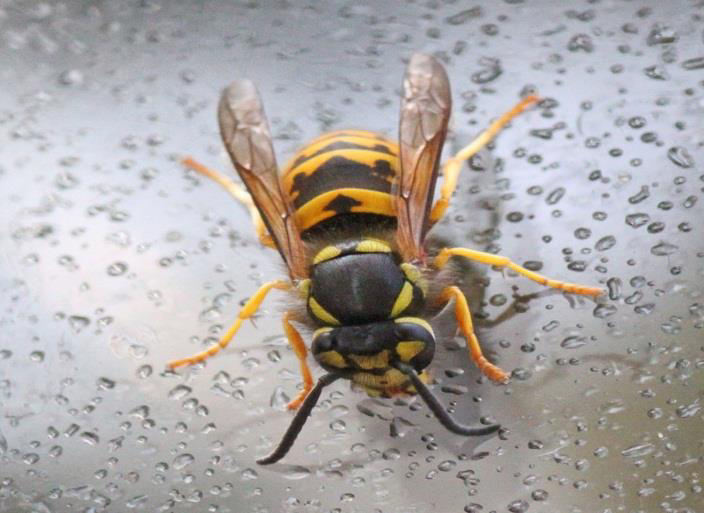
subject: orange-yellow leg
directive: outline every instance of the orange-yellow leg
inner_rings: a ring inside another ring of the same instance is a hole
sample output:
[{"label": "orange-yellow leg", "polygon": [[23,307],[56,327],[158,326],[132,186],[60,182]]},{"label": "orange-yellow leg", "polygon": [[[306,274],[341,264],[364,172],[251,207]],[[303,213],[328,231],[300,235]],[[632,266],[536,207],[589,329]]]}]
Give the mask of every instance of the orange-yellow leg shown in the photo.
[{"label": "orange-yellow leg", "polygon": [[288,408],[293,410],[298,409],[301,404],[309,393],[313,387],[313,379],[306,360],[307,354],[307,349],[303,340],[300,334],[290,322],[291,316],[290,312],[286,312],[283,318],[283,326],[290,345],[291,345],[300,363],[300,370],[303,381],[303,388],[295,398],[288,403]]},{"label": "orange-yellow leg", "polygon": [[167,366],[172,369],[186,365],[191,365],[203,361],[217,353],[226,347],[237,332],[241,326],[244,320],[252,316],[258,309],[268,293],[273,288],[284,290],[289,289],[291,286],[288,282],[277,280],[263,284],[259,289],[247,302],[239,313],[237,319],[233,324],[217,343],[205,350],[189,357],[168,362]]},{"label": "orange-yellow leg", "polygon": [[441,299],[446,302],[455,299],[455,315],[459,326],[467,342],[471,358],[483,374],[494,381],[503,383],[508,381],[509,374],[497,366],[488,361],[483,354],[478,340],[474,331],[471,315],[467,301],[461,290],[455,286],[451,286],[444,289],[441,294]]},{"label": "orange-yellow leg", "polygon": [[433,263],[435,267],[442,268],[451,256],[459,256],[482,263],[510,269],[536,282],[546,286],[563,290],[570,293],[594,296],[602,295],[603,289],[597,287],[593,287],[550,279],[516,264],[506,257],[465,248],[444,248],[435,258]]},{"label": "orange-yellow leg", "polygon": [[440,197],[433,206],[430,216],[430,222],[435,223],[443,217],[450,203],[453,192],[456,188],[459,175],[465,162],[498,135],[501,130],[514,118],[519,115],[531,105],[539,101],[539,96],[531,95],[524,98],[510,110],[493,122],[490,126],[471,142],[443,164],[443,183]]},{"label": "orange-yellow leg", "polygon": [[183,165],[215,181],[228,191],[233,197],[245,205],[249,211],[253,223],[260,241],[264,245],[268,247],[275,248],[275,243],[269,234],[253,201],[249,193],[243,187],[236,183],[226,176],[200,163],[189,157],[187,157],[182,160]]}]

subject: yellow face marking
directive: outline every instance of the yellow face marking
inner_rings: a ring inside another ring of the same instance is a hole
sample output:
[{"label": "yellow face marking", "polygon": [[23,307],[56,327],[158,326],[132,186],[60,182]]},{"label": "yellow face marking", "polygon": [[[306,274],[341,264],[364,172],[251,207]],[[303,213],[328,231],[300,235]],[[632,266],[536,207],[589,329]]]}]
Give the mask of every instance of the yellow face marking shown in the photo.
[{"label": "yellow face marking", "polygon": [[387,244],[379,240],[373,239],[365,239],[356,245],[355,252],[366,253],[391,253],[391,248]]},{"label": "yellow face marking", "polygon": [[390,318],[394,318],[401,314],[410,304],[413,298],[413,287],[410,282],[404,280],[404,284],[393,306],[391,311]]},{"label": "yellow face marking", "polygon": [[421,290],[424,296],[428,295],[427,294],[427,281],[423,278],[422,274],[418,268],[414,265],[409,263],[402,263],[400,266],[406,277],[410,282],[418,286]]},{"label": "yellow face marking", "polygon": [[302,297],[306,298],[309,296],[311,284],[311,280],[309,279],[304,279],[297,284],[297,289],[301,295]]},{"label": "yellow face marking", "polygon": [[333,367],[340,368],[346,368],[348,365],[344,358],[339,352],[335,351],[327,351],[316,354],[316,359],[322,363]]},{"label": "yellow face marking", "polygon": [[334,246],[327,246],[316,254],[313,260],[314,265],[334,258],[338,256],[342,253],[342,250]]},{"label": "yellow face marking", "polygon": [[412,323],[421,326],[429,332],[434,338],[434,334],[433,330],[431,326],[428,322],[423,319],[416,317],[399,317],[394,320],[395,323]]},{"label": "yellow face marking", "polygon": [[361,368],[366,370],[377,369],[385,369],[389,367],[389,354],[387,350],[384,350],[374,355],[359,355],[349,354],[348,358],[357,364]]},{"label": "yellow face marking", "polygon": [[315,317],[325,324],[334,325],[340,325],[340,322],[333,316],[328,312],[317,302],[313,296],[310,296],[308,302],[310,308]]},{"label": "yellow face marking", "polygon": [[403,362],[408,362],[414,357],[418,354],[423,351],[426,345],[423,341],[403,341],[396,344],[396,352],[399,356]]}]

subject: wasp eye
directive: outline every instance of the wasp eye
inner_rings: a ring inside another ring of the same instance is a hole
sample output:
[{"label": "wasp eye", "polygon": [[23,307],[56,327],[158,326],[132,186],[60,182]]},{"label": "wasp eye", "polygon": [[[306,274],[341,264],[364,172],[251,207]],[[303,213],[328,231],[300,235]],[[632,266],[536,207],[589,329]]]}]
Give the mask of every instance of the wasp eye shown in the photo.
[{"label": "wasp eye", "polygon": [[312,341],[312,352],[315,354],[336,349],[337,344],[336,341],[335,330],[327,327],[316,330],[314,333]]}]

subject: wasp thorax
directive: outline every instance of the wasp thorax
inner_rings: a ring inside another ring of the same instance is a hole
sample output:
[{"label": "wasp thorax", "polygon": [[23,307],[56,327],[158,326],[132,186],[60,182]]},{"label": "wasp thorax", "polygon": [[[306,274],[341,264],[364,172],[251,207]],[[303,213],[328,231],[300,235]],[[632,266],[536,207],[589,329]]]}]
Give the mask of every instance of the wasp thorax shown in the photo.
[{"label": "wasp thorax", "polygon": [[311,316],[323,325],[353,325],[370,323],[418,313],[423,303],[423,292],[422,279],[417,269],[411,265],[400,261],[400,257],[384,242],[371,239],[365,239],[351,244],[324,247],[315,257],[308,289],[307,305]]}]

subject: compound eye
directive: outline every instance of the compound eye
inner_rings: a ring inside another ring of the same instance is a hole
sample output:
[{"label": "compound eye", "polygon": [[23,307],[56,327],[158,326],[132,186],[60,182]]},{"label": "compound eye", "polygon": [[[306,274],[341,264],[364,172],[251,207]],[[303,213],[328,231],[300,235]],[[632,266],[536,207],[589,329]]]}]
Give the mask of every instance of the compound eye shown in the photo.
[{"label": "compound eye", "polygon": [[334,329],[329,327],[323,327],[314,332],[312,340],[312,352],[315,354],[327,351],[333,350],[335,345],[334,341],[335,337]]}]

